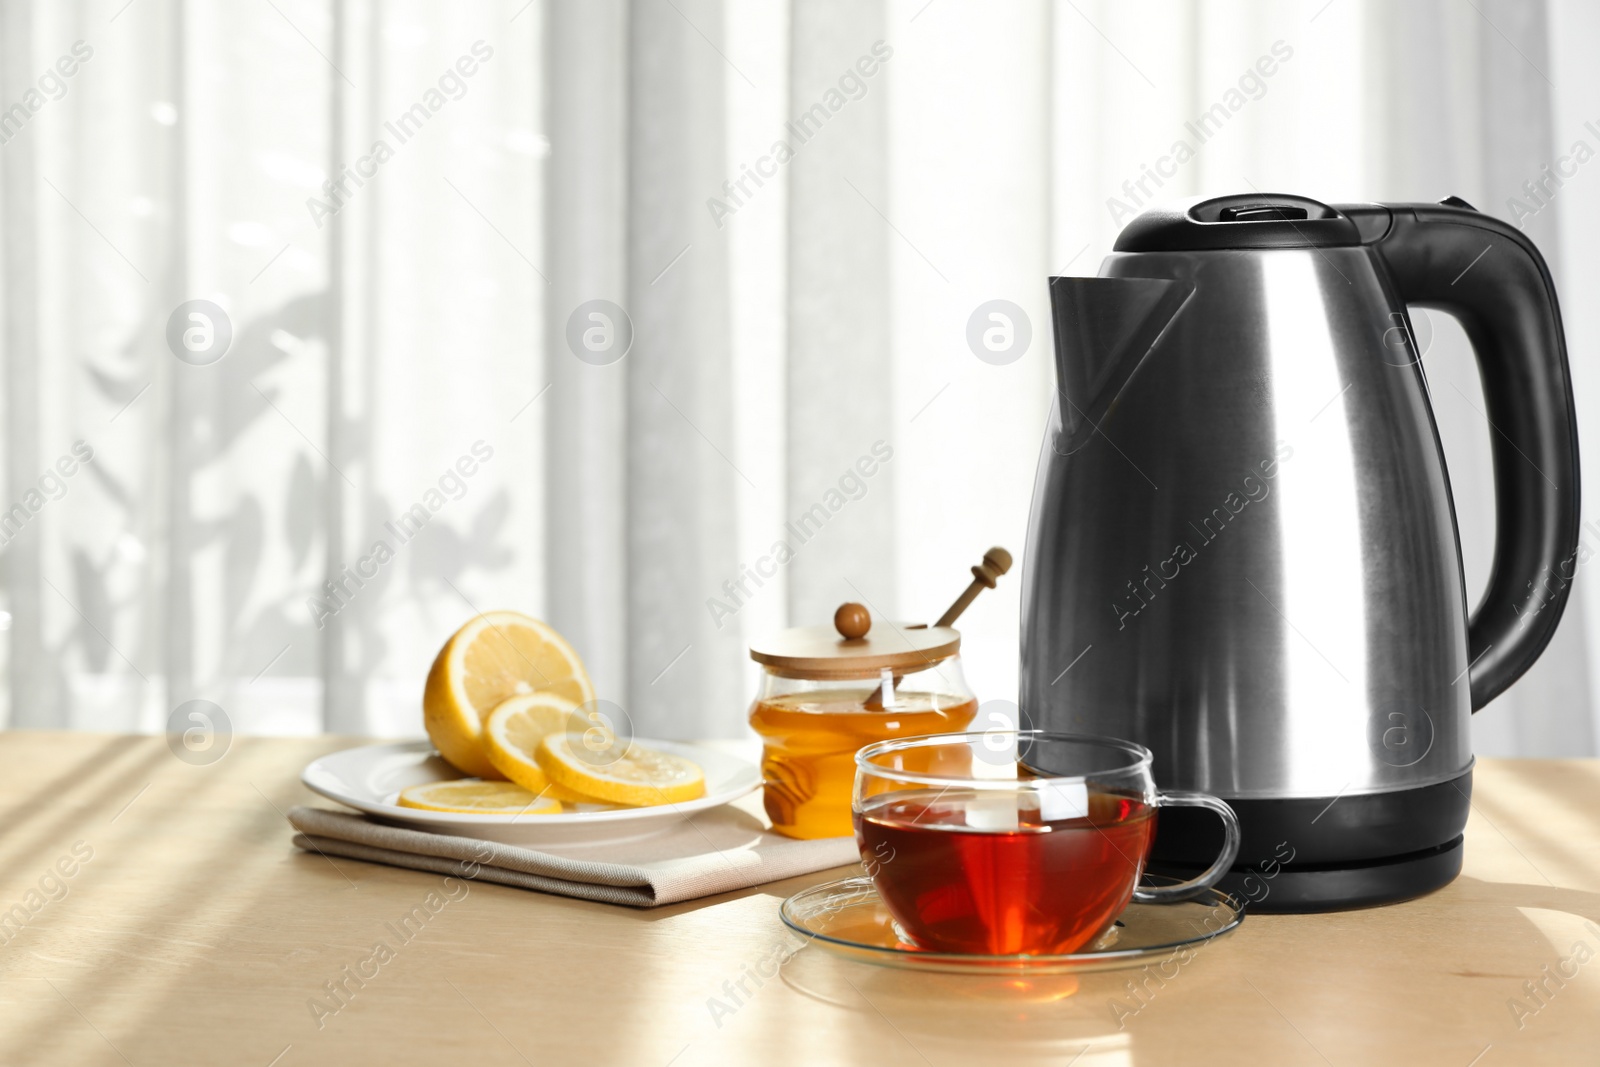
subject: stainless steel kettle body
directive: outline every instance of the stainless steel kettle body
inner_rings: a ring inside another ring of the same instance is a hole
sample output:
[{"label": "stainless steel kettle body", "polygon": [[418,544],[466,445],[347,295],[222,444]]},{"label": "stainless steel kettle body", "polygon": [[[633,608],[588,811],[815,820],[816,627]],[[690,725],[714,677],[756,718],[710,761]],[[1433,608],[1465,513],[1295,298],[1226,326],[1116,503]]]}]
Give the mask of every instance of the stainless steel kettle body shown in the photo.
[{"label": "stainless steel kettle body", "polygon": [[[1246,834],[1231,886],[1266,909],[1311,910],[1399,899],[1447,883],[1457,871],[1471,785],[1470,714],[1521,674],[1545,646],[1561,613],[1578,540],[1577,454],[1570,385],[1554,294],[1542,258],[1520,233],[1461,204],[1331,207],[1293,196],[1246,196],[1194,202],[1143,215],[1126,229],[1098,278],[1052,278],[1059,391],[1039,463],[1024,570],[1021,693],[1023,713],[1037,727],[1126,737],[1152,748],[1163,787],[1208,791],[1233,803]],[[1469,617],[1449,483],[1406,304],[1437,306],[1460,316],[1481,362],[1494,441],[1499,520],[1494,572],[1485,602]],[[1180,871],[1212,857],[1220,830],[1176,811],[1164,812],[1152,866]]]}]

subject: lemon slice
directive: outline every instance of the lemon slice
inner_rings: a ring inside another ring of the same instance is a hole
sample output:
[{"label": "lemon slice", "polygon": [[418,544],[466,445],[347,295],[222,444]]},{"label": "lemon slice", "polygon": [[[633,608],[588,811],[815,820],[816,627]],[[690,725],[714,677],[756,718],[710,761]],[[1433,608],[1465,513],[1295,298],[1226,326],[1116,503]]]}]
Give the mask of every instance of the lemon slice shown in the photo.
[{"label": "lemon slice", "polygon": [[562,636],[545,623],[514,611],[498,611],[477,615],[451,637],[435,659],[428,675],[423,699],[424,723],[429,737],[444,758],[464,773],[485,779],[500,780],[504,776],[487,757],[482,740],[483,722],[494,708],[513,696],[544,692],[580,705],[594,699],[594,690],[578,654]]},{"label": "lemon slice", "polygon": [[539,692],[512,697],[498,705],[484,722],[483,744],[486,757],[502,775],[532,792],[549,795],[549,779],[536,761],[535,754],[540,741],[546,735],[567,730],[579,705],[551,692]]},{"label": "lemon slice", "polygon": [[558,813],[563,809],[561,803],[553,798],[541,796],[522,787],[508,782],[463,779],[450,781],[426,783],[410,787],[400,792],[397,803],[401,806],[431,811],[504,815],[538,815]]},{"label": "lemon slice", "polygon": [[595,752],[584,746],[584,735],[564,733],[547,734],[539,743],[535,758],[552,783],[607,802],[644,806],[679,802],[697,798],[705,794],[704,774],[699,765],[685,758],[631,744],[621,751],[622,746],[614,742],[612,750]]}]

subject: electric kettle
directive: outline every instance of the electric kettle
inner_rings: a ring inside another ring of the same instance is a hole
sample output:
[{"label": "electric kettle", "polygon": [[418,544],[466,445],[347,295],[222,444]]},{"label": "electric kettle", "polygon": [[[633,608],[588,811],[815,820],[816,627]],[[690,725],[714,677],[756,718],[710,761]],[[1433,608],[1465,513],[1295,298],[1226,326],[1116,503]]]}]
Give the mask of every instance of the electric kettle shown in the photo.
[{"label": "electric kettle", "polygon": [[[1159,787],[1209,792],[1230,802],[1244,830],[1237,863],[1222,884],[1260,910],[1319,911],[1402,900],[1444,886],[1459,872],[1471,787],[1470,715],[1515,682],[1544,650],[1561,616],[1576,561],[1579,527],[1578,447],[1565,346],[1553,284],[1541,254],[1521,232],[1453,197],[1439,204],[1327,205],[1300,196],[1252,194],[1188,201],[1147,211],[1125,226],[1097,278],[1051,278],[1058,389],[1037,472],[1024,568],[1020,693],[1023,716],[1038,728],[1125,737],[1153,750]],[[1498,513],[1490,586],[1475,611],[1468,612],[1452,494],[1407,305],[1441,309],[1462,322],[1484,383]],[[1216,855],[1223,830],[1203,812],[1163,811],[1150,869],[1187,877]]]}]

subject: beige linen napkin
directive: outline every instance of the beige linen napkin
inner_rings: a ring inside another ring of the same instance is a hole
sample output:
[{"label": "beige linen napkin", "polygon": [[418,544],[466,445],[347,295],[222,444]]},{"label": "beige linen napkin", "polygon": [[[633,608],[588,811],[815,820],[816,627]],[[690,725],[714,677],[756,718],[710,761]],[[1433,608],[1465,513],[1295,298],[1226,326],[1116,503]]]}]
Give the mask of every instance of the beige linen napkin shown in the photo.
[{"label": "beige linen napkin", "polygon": [[541,850],[464,837],[426,832],[381,823],[358,814],[298,805],[289,811],[288,820],[297,831],[292,844],[309,851],[635,907],[649,907],[707,896],[860,861],[853,837],[795,841],[769,831],[752,815],[725,805],[676,820],[670,829],[632,841]]}]

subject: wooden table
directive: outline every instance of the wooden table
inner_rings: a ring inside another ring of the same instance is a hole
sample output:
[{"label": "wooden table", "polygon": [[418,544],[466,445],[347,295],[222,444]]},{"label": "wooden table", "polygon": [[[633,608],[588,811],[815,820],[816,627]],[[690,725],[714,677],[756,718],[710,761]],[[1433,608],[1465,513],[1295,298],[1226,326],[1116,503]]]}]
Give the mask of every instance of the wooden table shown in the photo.
[{"label": "wooden table", "polygon": [[[1255,916],[1162,983],[1131,971],[1022,981],[908,973],[840,961],[813,945],[796,953],[775,979],[737,982],[791,941],[776,915],[783,897],[844,870],[643,912],[477,883],[451,901],[336,1013],[318,1018],[308,1003],[392,936],[386,927],[441,887],[440,877],[297,852],[281,811],[310,799],[297,777],[307,760],[352,743],[347,739],[237,739],[220,762],[194,767],[171,756],[164,738],[0,732],[0,911],[22,903],[26,920],[0,932],[0,1064],[268,1065],[448,1063],[625,1065],[911,1063],[1478,1065],[1600,1063],[1600,761],[1481,761],[1462,877],[1441,892],[1404,905],[1324,916]],[[1136,1000],[1127,984],[1138,978],[1149,992]]]}]

